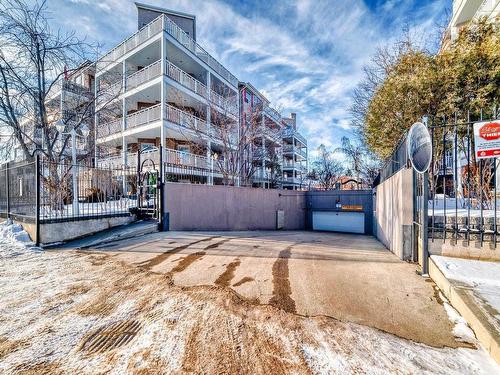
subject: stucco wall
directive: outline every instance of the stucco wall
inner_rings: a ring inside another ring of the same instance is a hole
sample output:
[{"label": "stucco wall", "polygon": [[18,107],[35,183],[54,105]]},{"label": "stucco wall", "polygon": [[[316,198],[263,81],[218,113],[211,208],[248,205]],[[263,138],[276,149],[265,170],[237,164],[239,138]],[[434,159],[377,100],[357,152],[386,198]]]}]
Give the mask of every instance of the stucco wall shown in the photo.
[{"label": "stucco wall", "polygon": [[391,177],[376,187],[375,194],[374,220],[375,234],[380,241],[390,250],[402,259],[409,260],[411,257],[411,231],[413,219],[413,189],[412,170],[404,168]]},{"label": "stucco wall", "polygon": [[273,230],[277,228],[277,210],[284,211],[284,230],[299,230],[305,228],[306,209],[304,192],[265,189],[199,185],[192,184],[166,183],[164,196],[166,210],[169,214],[169,230]]}]

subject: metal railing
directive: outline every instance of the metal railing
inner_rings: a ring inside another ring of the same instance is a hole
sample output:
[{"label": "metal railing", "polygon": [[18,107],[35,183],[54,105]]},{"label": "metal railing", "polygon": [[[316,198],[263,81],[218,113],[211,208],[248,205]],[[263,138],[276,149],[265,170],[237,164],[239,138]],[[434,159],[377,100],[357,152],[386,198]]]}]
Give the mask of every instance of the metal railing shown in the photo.
[{"label": "metal railing", "polygon": [[375,186],[383,182],[392,176],[400,170],[408,166],[409,162],[407,154],[407,146],[406,133],[398,144],[389,158],[385,162],[378,175],[374,182],[374,186]]},{"label": "metal railing", "polygon": [[124,55],[142,44],[149,39],[162,31],[163,20],[164,16],[162,15],[151,22],[126,39],[99,59],[97,63],[97,70],[98,72],[104,69],[111,64],[115,62]]},{"label": "metal railing", "polygon": [[181,151],[170,149],[165,149],[164,157],[164,161],[170,164],[187,166],[199,168],[210,169],[210,162],[208,158],[203,156]]},{"label": "metal railing", "polygon": [[160,76],[162,72],[161,71],[161,59],[155,62],[128,76],[126,80],[126,91],[136,88],[140,85]]},{"label": "metal railing", "polygon": [[207,134],[207,121],[203,119],[197,117],[191,114],[181,110],[171,105],[166,104],[166,112],[165,116],[167,120],[171,122],[182,126],[188,129],[195,131],[199,131]]},{"label": "metal railing", "polygon": [[97,136],[97,137],[96,141],[99,142],[100,138],[104,137],[121,132],[122,130],[122,119],[117,119],[104,123],[99,123],[96,130]]},{"label": "metal railing", "polygon": [[232,74],[221,64],[207,52],[195,41],[176,24],[166,16],[162,15],[164,24],[165,31],[177,40],[181,44],[203,61],[236,88],[238,85],[238,79]]},{"label": "metal railing", "polygon": [[227,80],[234,87],[238,87],[238,79],[232,74],[177,25],[165,15],[161,15],[139,30],[99,59],[97,63],[97,71],[101,71],[111,64],[149,39],[157,35],[163,29],[176,40],[221,76]]},{"label": "metal railing", "polygon": [[127,129],[147,124],[157,121],[161,120],[161,104],[156,104],[156,105],[146,108],[129,115],[127,115],[126,120],[126,127]]},{"label": "metal railing", "polygon": [[274,120],[279,123],[281,121],[281,117],[280,113],[271,107],[267,106],[265,106],[264,109],[264,113],[270,117]]},{"label": "metal railing", "polygon": [[177,82],[203,97],[206,98],[208,97],[207,86],[201,82],[197,80],[181,69],[169,61],[167,59],[166,72],[167,76],[171,78]]}]

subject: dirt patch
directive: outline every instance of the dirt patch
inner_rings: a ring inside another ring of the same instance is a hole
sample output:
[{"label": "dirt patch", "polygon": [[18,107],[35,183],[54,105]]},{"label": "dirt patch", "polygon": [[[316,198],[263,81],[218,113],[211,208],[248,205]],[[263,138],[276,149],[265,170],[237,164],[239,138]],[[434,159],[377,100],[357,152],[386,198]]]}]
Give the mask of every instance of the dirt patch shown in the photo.
[{"label": "dirt patch", "polygon": [[134,338],[140,329],[141,326],[139,322],[134,320],[126,320],[128,321],[117,322],[109,326],[100,329],[85,339],[79,347],[80,350],[91,354],[96,353],[100,353],[117,348],[118,348],[127,344]]},{"label": "dirt patch", "polygon": [[241,262],[241,260],[237,258],[236,260],[230,263],[226,266],[226,270],[215,280],[215,284],[217,285],[224,286],[229,286],[234,276],[236,268],[240,266]]},{"label": "dirt patch", "polygon": [[234,286],[232,287],[237,287],[242,285],[248,282],[254,281],[254,278],[246,276],[247,277],[244,277],[240,280],[232,285]]},{"label": "dirt patch", "polygon": [[217,235],[212,237],[206,238],[199,240],[183,245],[176,247],[153,258],[144,262],[138,263],[138,267],[139,266],[145,269],[149,270],[155,266],[162,263],[172,255],[180,252],[188,248],[193,245],[203,242],[210,241],[218,237]]},{"label": "dirt patch", "polygon": [[211,244],[205,247],[204,250],[208,250],[217,248],[221,245],[230,241],[232,239],[228,238],[220,241],[213,244]]},{"label": "dirt patch", "polygon": [[201,252],[196,252],[192,254],[190,254],[184,257],[180,258],[178,263],[170,272],[171,274],[181,272],[185,270],[187,268],[194,262],[202,258],[206,253],[205,251],[199,251]]},{"label": "dirt patch", "polygon": [[285,249],[280,252],[278,258],[273,265],[272,271],[273,279],[273,296],[269,302],[271,305],[292,313],[296,313],[296,306],[295,302],[291,297],[292,292],[289,277],[289,272],[288,261],[291,255],[291,251],[294,245],[290,245]]},{"label": "dirt patch", "polygon": [[10,340],[6,337],[0,336],[0,360],[4,357],[27,345],[27,342],[23,340]]}]

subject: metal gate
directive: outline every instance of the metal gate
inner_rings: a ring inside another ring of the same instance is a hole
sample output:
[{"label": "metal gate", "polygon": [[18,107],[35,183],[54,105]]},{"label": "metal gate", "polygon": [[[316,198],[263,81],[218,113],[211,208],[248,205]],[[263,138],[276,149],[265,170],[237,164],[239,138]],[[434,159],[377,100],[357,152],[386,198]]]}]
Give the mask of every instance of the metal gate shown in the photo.
[{"label": "metal gate", "polygon": [[[151,157],[141,161],[141,152],[138,153],[138,172],[137,179],[138,183],[137,200],[137,206],[139,218],[155,220],[160,223],[162,215],[161,214],[161,192],[162,188],[161,173],[162,166],[161,153],[161,147],[160,150],[160,162],[158,166]],[[148,148],[147,151],[151,151]]]},{"label": "metal gate", "polygon": [[414,206],[413,237],[413,256],[422,266],[422,272],[427,274],[427,263],[429,244],[440,245],[446,243],[454,245],[496,248],[499,234],[498,222],[500,179],[497,175],[498,158],[479,159],[475,153],[475,141],[473,127],[476,122],[494,121],[499,119],[500,113],[496,106],[491,109],[457,114],[449,118],[438,118],[430,119],[428,128],[432,139],[432,161],[428,172],[424,174],[414,172],[413,185]]}]

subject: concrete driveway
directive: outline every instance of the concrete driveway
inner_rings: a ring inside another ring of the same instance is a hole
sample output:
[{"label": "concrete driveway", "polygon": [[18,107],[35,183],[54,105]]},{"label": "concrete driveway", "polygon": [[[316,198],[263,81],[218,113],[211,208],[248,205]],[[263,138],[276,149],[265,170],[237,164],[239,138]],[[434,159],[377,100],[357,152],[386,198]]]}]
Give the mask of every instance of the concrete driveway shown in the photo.
[{"label": "concrete driveway", "polygon": [[403,262],[384,248],[382,244],[370,236],[299,231],[273,232],[170,232],[156,233],[97,246],[90,249],[111,253],[115,258],[153,272],[170,274],[175,284],[187,287],[199,285],[217,285],[231,288],[244,298],[257,304],[270,304],[289,312],[307,316],[322,315],[371,326],[404,338],[438,347],[456,347],[465,345],[454,338],[452,332],[453,327],[437,294],[434,284],[416,274],[416,266]]}]

